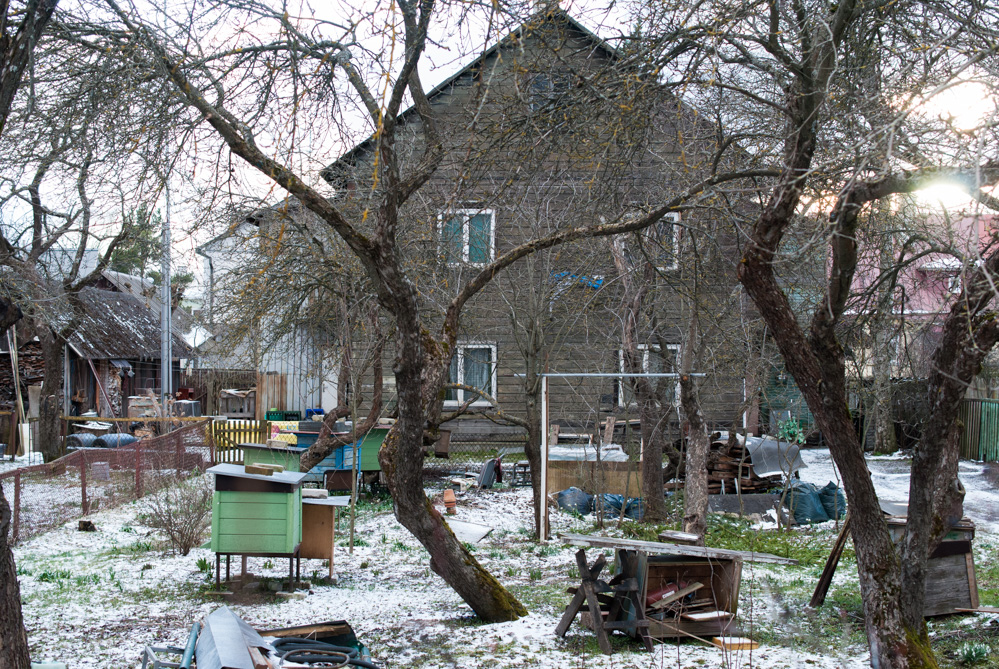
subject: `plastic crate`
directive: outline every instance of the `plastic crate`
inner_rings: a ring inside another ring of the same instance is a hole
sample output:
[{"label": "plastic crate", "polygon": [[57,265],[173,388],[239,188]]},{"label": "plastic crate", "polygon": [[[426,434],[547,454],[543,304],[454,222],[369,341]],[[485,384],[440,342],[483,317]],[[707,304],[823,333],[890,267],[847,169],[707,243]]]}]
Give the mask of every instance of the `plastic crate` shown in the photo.
[{"label": "plastic crate", "polygon": [[325,411],[321,408],[312,408],[310,409],[306,409],[306,420],[311,420],[314,415],[323,416]]},{"label": "plastic crate", "polygon": [[301,412],[297,411],[283,411],[284,416],[283,421],[301,421]]},{"label": "plastic crate", "polygon": [[271,409],[265,412],[265,419],[269,421],[285,421],[286,412],[282,410]]}]

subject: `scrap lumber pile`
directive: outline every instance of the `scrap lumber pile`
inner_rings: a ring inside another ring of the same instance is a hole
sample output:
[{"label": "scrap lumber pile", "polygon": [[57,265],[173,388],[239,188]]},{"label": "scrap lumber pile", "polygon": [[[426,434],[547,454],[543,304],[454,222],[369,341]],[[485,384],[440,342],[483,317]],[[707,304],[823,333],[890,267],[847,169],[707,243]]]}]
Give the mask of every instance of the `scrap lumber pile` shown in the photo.
[{"label": "scrap lumber pile", "polygon": [[736,435],[737,439],[732,444],[725,434],[714,433],[708,458],[708,494],[735,494],[738,490],[746,494],[766,492],[774,488],[779,488],[782,484],[781,475],[762,477],[755,474],[743,436]]}]

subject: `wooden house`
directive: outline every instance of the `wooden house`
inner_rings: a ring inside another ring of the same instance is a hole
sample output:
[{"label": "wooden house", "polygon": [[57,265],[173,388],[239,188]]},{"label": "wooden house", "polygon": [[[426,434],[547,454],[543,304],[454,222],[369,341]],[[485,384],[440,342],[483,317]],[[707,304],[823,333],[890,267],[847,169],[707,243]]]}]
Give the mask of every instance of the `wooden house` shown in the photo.
[{"label": "wooden house", "polygon": [[[144,298],[129,292],[88,287],[77,293],[75,313],[65,298],[57,299],[45,306],[44,315],[55,327],[75,314],[77,326],[66,342],[64,353],[63,412],[67,415],[79,415],[88,411],[97,411],[100,416],[126,416],[128,409],[127,398],[160,389],[161,328],[159,315]],[[17,331],[18,347],[32,355],[21,354],[21,382],[25,385],[41,381],[41,353],[32,346],[29,335],[20,324]],[[172,344],[173,358],[172,362],[173,388],[182,386],[180,361],[191,356],[191,349],[181,332],[174,331]],[[0,352],[9,355],[5,340]],[[26,387],[22,395],[27,398]]]},{"label": "wooden house", "polygon": [[[635,217],[689,187],[709,171],[717,139],[693,112],[563,10],[545,9],[428,92],[445,146],[442,164],[403,208],[399,237],[426,308],[428,327],[433,328],[445,302],[486,263],[525,241],[563,228]],[[612,376],[551,381],[552,422],[593,427],[606,414],[636,416],[628,383],[612,374],[623,371],[620,285],[607,239],[596,239],[535,254],[501,273],[465,309],[451,366],[451,380],[482,390],[471,409],[525,416],[525,370],[529,367],[563,373],[596,372]],[[676,372],[686,327],[684,299],[696,276],[702,313],[719,316],[704,332],[714,357],[701,395],[711,424],[728,426],[741,419],[746,341],[733,338],[744,305],[732,299],[736,269],[724,260],[733,241],[732,222],[705,202],[624,240],[625,255],[637,264],[647,258],[654,275],[637,335],[642,368],[648,372]],[[351,149],[323,171],[344,211],[365,211],[380,194],[373,180],[374,144],[370,138]],[[263,240],[286,244],[290,228],[321,240],[330,232],[296,201],[290,200],[252,212],[246,219]],[[403,171],[420,157],[425,140],[420,117],[411,109],[402,113],[395,149],[403,158]],[[474,418],[452,425],[454,444],[476,435],[515,437],[521,431]],[[694,267],[685,228],[708,229],[698,249],[701,265]],[[471,399],[467,390],[448,390],[444,413]],[[350,380],[351,389],[371,398],[371,375]],[[384,381],[387,398],[392,396],[391,350],[385,350]],[[661,384],[668,403],[676,404],[677,387],[671,379]],[[336,268],[358,284],[361,270],[346,263]],[[621,117],[620,105],[634,105],[632,113]],[[366,334],[345,335],[363,341]]]}]

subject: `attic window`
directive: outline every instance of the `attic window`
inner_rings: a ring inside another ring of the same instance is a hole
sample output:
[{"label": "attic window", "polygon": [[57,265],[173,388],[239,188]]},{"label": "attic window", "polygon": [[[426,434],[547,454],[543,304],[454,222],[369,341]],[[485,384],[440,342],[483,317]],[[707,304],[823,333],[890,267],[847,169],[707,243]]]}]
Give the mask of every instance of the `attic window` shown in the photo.
[{"label": "attic window", "polygon": [[529,104],[532,112],[565,105],[567,101],[567,94],[571,88],[572,78],[571,73],[561,72],[559,73],[541,73],[534,75],[531,79],[529,87]]}]

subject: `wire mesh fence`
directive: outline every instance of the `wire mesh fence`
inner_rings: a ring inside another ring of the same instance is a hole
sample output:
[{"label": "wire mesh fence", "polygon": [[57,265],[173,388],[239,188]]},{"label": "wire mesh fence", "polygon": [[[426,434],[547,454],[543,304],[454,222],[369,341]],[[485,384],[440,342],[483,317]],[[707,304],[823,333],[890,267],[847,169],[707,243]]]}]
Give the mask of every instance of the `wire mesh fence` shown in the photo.
[{"label": "wire mesh fence", "polygon": [[138,499],[196,471],[206,469],[214,460],[214,444],[207,421],[188,424],[168,434],[149,438],[111,448],[81,447],[49,463],[28,466],[0,473],[0,484],[12,510],[11,542],[20,542],[101,508],[110,508]]},{"label": "wire mesh fence", "polygon": [[447,458],[428,455],[424,462],[424,467],[430,474],[443,474],[460,471],[478,471],[486,461],[502,456],[502,462],[507,466],[526,459],[525,450],[526,437],[507,437],[490,439],[477,436],[460,437],[462,436],[452,436]]}]

